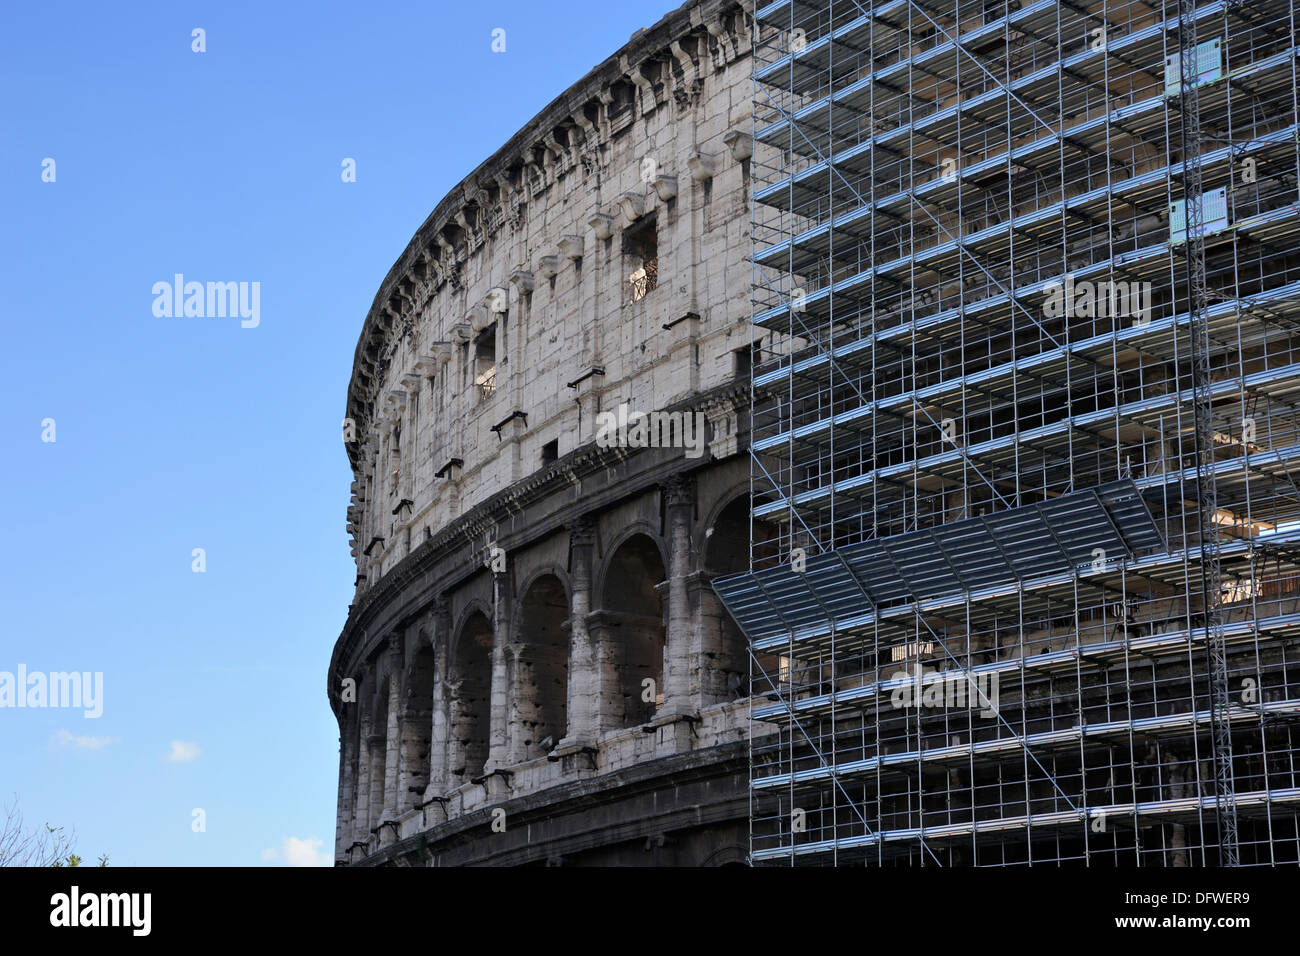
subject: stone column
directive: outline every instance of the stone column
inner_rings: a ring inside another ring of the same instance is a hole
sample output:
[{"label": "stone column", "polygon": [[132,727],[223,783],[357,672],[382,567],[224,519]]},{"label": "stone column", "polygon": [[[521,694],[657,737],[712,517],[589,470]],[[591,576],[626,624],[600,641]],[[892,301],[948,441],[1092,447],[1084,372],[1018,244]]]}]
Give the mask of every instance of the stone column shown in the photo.
[{"label": "stone column", "polygon": [[351,832],[352,796],[350,737],[348,730],[350,722],[346,714],[340,721],[339,752],[339,773],[337,790],[335,851],[334,856],[336,862],[347,859],[346,851],[351,842],[350,836]]},{"label": "stone column", "polygon": [[587,615],[586,623],[594,654],[595,685],[592,697],[595,709],[594,724],[597,736],[608,730],[618,729],[627,725],[630,720],[621,680],[621,669],[625,661],[619,638],[625,639],[624,616],[604,610],[596,610]]},{"label": "stone column", "polygon": [[600,721],[602,676],[598,663],[595,644],[588,626],[588,619],[591,609],[592,565],[596,526],[591,518],[584,516],[569,526],[571,596],[570,615],[566,625],[569,632],[569,665],[567,695],[567,728],[557,750],[594,746],[599,734],[605,729]]},{"label": "stone column", "polygon": [[[381,423],[379,461],[378,475],[379,475],[377,503],[382,509],[389,500],[391,484],[392,458],[391,450],[392,424],[386,413],[382,413]],[[382,527],[382,518],[377,511],[377,525]]]},{"label": "stone column", "polygon": [[492,573],[493,587],[493,638],[490,716],[489,755],[484,768],[486,774],[500,769],[508,764],[509,732],[508,712],[509,696],[509,677],[507,665],[507,645],[510,637],[509,618],[510,579],[508,571]]},{"label": "stone column", "polygon": [[[403,378],[403,383],[408,388],[406,413],[408,422],[404,429],[402,474],[404,494],[398,497],[415,498],[415,472],[418,459],[419,398],[422,379],[418,374],[412,374]],[[408,522],[413,514],[413,507],[405,516]]]},{"label": "stone column", "polygon": [[[525,728],[525,718],[521,668],[522,644],[517,640],[513,640],[508,643],[506,651],[507,674],[506,719],[507,733],[505,766],[513,766],[524,761],[526,755],[524,742],[528,735]],[[537,712],[535,706],[529,706],[530,716],[535,716]]]},{"label": "stone column", "polygon": [[368,788],[368,815],[365,825],[365,840],[370,840],[373,831],[383,819],[385,781],[384,762],[386,739],[383,729],[378,726],[376,721],[372,720],[369,729],[367,740],[367,750],[369,758]]},{"label": "stone column", "polygon": [[390,664],[389,671],[389,690],[387,724],[385,732],[385,771],[383,808],[380,822],[396,818],[399,805],[399,791],[401,678],[403,663],[402,641],[400,633],[395,633],[388,638],[387,646]]},{"label": "stone column", "polygon": [[692,631],[687,580],[692,571],[690,532],[694,505],[694,483],[687,477],[678,475],[672,478],[662,486],[666,509],[668,558],[667,565],[668,602],[664,668],[664,698],[663,715],[693,713],[698,710],[698,703],[691,699],[689,674],[698,667],[699,651]]},{"label": "stone column", "polygon": [[434,682],[429,774],[429,779],[424,798],[426,802],[436,797],[445,796],[447,789],[447,770],[449,727],[449,704],[450,696],[447,671],[449,656],[450,628],[449,606],[445,598],[439,598],[435,601],[432,617],[432,634],[435,659],[435,678]]},{"label": "stone column", "polygon": [[[398,726],[398,755],[399,767],[395,813],[399,817],[418,807],[423,800],[424,788],[414,789],[413,783],[426,777],[429,763],[428,756],[419,761],[419,747],[420,735],[428,730],[432,706],[432,688],[425,700],[414,698],[414,677],[408,670],[401,698]],[[406,640],[414,653],[422,651],[425,635],[420,624],[416,624],[406,630]],[[417,718],[422,713],[427,716],[422,722]]]},{"label": "stone column", "polygon": [[370,756],[369,745],[371,715],[367,713],[360,718],[358,729],[357,744],[357,770],[351,843],[368,841],[369,835]]}]

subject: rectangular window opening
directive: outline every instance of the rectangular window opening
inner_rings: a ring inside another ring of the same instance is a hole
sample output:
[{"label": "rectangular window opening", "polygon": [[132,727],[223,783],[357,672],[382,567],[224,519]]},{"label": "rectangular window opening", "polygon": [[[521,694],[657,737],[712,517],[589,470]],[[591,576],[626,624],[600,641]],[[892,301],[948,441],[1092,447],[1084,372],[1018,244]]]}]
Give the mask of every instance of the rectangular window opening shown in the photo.
[{"label": "rectangular window opening", "polygon": [[473,365],[474,383],[479,393],[480,400],[490,399],[496,392],[496,326],[494,324],[481,332],[473,341],[474,357]]},{"label": "rectangular window opening", "polygon": [[657,286],[658,272],[657,218],[652,215],[624,230],[622,240],[627,279],[630,289],[630,302],[640,301]]}]

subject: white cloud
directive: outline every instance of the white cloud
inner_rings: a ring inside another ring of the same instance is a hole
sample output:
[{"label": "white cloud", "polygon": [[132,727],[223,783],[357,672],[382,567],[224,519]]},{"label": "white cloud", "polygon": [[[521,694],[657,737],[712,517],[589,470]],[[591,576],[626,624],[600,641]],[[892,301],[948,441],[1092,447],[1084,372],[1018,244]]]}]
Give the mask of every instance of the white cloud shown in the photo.
[{"label": "white cloud", "polygon": [[201,752],[198,743],[174,740],[171,743],[171,749],[166,759],[173,762],[187,762],[196,759]]},{"label": "white cloud", "polygon": [[99,750],[111,743],[115,742],[116,738],[104,736],[91,736],[75,735],[66,730],[60,730],[55,735],[55,739],[60,745],[89,750]]},{"label": "white cloud", "polygon": [[261,859],[265,862],[295,867],[317,867],[332,866],[334,862],[331,854],[325,850],[323,840],[317,837],[302,839],[290,836],[285,838],[279,848],[269,848],[261,851]]}]

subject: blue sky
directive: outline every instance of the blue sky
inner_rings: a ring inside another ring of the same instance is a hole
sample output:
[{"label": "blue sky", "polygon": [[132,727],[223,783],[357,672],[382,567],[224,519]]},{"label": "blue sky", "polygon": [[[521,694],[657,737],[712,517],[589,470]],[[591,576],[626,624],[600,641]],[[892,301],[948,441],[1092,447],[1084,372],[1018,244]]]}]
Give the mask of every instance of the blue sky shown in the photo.
[{"label": "blue sky", "polygon": [[[0,707],[0,803],[16,797],[27,820],[75,828],[83,858],[109,852],[112,865],[249,865],[306,862],[332,854],[338,732],[326,701],[323,675],[353,592],[344,518],[350,478],[339,430],[355,341],[378,284],[421,222],[454,185],[567,86],[672,7],[607,2],[125,3],[87,2],[0,6],[0,389],[0,441],[6,540],[0,554],[0,670],[103,672],[103,716],[93,720],[74,709]],[[260,282],[260,324],[244,329],[238,318],[158,318],[151,289],[177,272],[194,281]],[[341,182],[342,159],[356,159],[357,182]],[[206,30],[206,53],[191,51],[193,28]],[[206,572],[192,572],[193,549],[205,549]],[[495,28],[505,29],[506,52],[490,49]],[[54,182],[41,181],[45,158],[54,159]],[[195,808],[204,810],[206,831],[191,828]],[[54,419],[54,442],[42,441],[45,419]]]}]

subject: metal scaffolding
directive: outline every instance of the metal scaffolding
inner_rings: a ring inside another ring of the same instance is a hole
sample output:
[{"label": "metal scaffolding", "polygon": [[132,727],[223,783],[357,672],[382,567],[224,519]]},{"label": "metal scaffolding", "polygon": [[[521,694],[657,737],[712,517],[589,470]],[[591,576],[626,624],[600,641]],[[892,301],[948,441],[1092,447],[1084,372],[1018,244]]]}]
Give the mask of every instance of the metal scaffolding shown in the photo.
[{"label": "metal scaffolding", "polygon": [[776,0],[755,11],[753,202],[754,312],[751,571],[714,585],[750,642],[754,718],[773,728],[752,742],[752,858],[755,863],[1245,865],[1300,862],[1300,485],[1300,201],[1296,7],[1284,0],[1059,3],[1055,0]]}]

